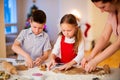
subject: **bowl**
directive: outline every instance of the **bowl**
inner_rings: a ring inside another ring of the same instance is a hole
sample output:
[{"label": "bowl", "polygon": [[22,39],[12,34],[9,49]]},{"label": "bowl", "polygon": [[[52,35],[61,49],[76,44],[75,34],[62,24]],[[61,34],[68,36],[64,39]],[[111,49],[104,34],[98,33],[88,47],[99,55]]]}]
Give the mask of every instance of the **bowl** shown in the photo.
[{"label": "bowl", "polygon": [[42,73],[33,73],[32,76],[34,80],[44,80],[44,77]]}]

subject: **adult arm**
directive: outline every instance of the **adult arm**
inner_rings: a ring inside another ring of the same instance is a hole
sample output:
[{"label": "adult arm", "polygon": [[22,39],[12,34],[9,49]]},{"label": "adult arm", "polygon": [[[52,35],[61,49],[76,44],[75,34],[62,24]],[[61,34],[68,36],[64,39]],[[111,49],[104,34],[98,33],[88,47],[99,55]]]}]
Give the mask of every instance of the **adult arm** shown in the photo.
[{"label": "adult arm", "polygon": [[90,57],[93,58],[101,51],[102,51],[102,48],[103,50],[106,46],[106,45],[108,42],[111,36],[112,32],[112,26],[110,24],[106,24],[105,28],[104,29],[104,30],[99,38],[96,43],[94,48],[91,53]]},{"label": "adult arm", "polygon": [[[85,69],[86,71],[90,72],[95,69],[98,64],[104,60],[109,57],[116,51],[120,48],[120,37],[118,36],[117,40],[103,51],[95,57],[93,58],[86,64]],[[95,56],[95,54],[103,49],[102,47],[106,46],[103,44],[107,43],[107,42],[109,39],[112,32],[112,27],[108,24],[104,31],[102,35],[102,37],[101,41],[99,40],[96,45],[93,51],[92,52],[92,56]]]},{"label": "adult arm", "polygon": [[112,28],[110,24],[106,24],[106,28],[105,26],[104,30],[99,38],[96,43],[95,46],[92,51],[90,55],[86,57],[83,58],[81,62],[82,67],[85,68],[86,63],[90,61],[92,59],[105,47],[109,40],[112,32]]}]

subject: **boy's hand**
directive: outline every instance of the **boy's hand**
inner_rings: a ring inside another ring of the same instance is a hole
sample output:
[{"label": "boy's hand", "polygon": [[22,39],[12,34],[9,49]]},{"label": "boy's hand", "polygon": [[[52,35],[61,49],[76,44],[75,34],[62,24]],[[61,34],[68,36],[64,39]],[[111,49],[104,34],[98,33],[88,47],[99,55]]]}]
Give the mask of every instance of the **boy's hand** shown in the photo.
[{"label": "boy's hand", "polygon": [[30,56],[27,56],[26,59],[26,63],[29,68],[32,68],[33,66],[33,61]]},{"label": "boy's hand", "polygon": [[35,66],[37,66],[41,65],[43,61],[41,57],[37,58],[35,58],[37,59],[33,62]]}]

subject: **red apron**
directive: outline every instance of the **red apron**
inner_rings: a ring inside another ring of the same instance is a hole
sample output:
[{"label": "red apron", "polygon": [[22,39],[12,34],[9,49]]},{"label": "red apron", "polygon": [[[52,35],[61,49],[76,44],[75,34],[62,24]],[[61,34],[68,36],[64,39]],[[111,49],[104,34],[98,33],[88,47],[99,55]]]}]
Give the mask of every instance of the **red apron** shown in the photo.
[{"label": "red apron", "polygon": [[65,43],[65,36],[62,36],[61,45],[61,57],[60,61],[63,63],[67,63],[71,61],[72,59],[76,57],[77,54],[74,52],[74,43]]}]

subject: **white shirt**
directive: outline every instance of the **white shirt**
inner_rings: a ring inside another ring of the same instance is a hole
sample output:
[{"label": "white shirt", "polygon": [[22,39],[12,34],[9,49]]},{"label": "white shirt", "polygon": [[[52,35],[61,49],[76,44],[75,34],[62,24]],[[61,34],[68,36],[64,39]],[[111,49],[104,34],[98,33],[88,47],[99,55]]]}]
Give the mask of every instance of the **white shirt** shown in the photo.
[{"label": "white shirt", "polygon": [[[79,64],[80,63],[82,58],[83,58],[84,54],[84,40],[82,39],[78,48],[78,51],[77,55],[73,60],[77,62]],[[52,54],[55,54],[57,56],[62,56],[60,55],[61,51],[60,47],[61,43],[61,40],[62,36],[59,36],[56,42],[52,51]],[[65,37],[65,42],[68,43],[74,43],[75,41],[75,37],[71,38],[69,38]]]}]

